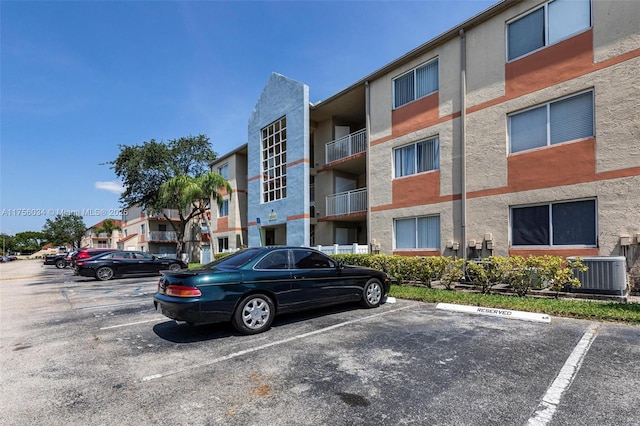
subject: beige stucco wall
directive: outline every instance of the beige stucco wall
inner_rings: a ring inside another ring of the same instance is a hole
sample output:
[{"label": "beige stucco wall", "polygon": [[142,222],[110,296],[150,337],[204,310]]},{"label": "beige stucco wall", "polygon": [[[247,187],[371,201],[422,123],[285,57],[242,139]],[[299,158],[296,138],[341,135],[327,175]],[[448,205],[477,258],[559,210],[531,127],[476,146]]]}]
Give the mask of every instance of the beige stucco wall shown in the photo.
[{"label": "beige stucco wall", "polygon": [[618,56],[626,52],[640,48],[640,1],[634,0],[592,0],[592,13],[594,24],[593,28],[594,40],[594,59],[596,63]]}]

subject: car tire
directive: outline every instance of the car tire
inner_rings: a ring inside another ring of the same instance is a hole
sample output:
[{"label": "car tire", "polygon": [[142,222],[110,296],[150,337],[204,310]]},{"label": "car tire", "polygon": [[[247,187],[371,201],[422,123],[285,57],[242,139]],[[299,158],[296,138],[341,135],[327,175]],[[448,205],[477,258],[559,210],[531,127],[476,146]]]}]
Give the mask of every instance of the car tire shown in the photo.
[{"label": "car tire", "polygon": [[232,324],[236,330],[243,334],[256,334],[267,330],[270,326],[273,320],[275,313],[275,307],[271,299],[267,296],[263,294],[252,294],[242,299],[235,310],[232,320]]},{"label": "car tire", "polygon": [[179,270],[182,269],[181,265],[177,263],[174,263],[170,264],[168,269],[174,272]]},{"label": "car tire", "polygon": [[65,268],[66,266],[66,261],[62,259],[58,260],[55,263],[56,268],[61,269]]},{"label": "car tire", "polygon": [[381,303],[384,293],[383,287],[380,281],[375,278],[371,278],[365,285],[363,291],[363,297],[361,303],[364,306],[368,308],[373,308],[378,307]]},{"label": "car tire", "polygon": [[97,269],[96,272],[95,276],[97,280],[104,281],[110,280],[113,277],[114,273],[113,269],[109,267],[104,266]]}]

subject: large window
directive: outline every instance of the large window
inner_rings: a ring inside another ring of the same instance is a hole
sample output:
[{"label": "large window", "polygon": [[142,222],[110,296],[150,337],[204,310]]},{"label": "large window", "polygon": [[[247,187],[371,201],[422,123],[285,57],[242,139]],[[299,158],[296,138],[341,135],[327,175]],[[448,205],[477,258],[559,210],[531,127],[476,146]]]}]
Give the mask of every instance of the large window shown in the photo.
[{"label": "large window", "polygon": [[513,114],[508,116],[509,126],[510,152],[514,153],[555,144],[594,136],[594,111],[593,90],[565,98]]},{"label": "large window", "polygon": [[435,137],[430,139],[395,149],[393,152],[394,158],[394,177],[400,177],[439,169],[439,138]]},{"label": "large window", "polygon": [[230,179],[229,178],[229,168],[228,163],[225,163],[225,164],[219,167],[218,168],[218,174],[219,174],[226,180]]},{"label": "large window", "polygon": [[393,154],[394,177],[401,177],[429,171],[430,170],[438,170],[440,167],[440,144],[437,136],[430,139],[409,145],[394,149]]},{"label": "large window", "polygon": [[263,202],[268,202],[281,199],[286,198],[286,142],[287,138],[286,131],[286,117],[283,117],[262,129],[262,174]]},{"label": "large window", "polygon": [[218,238],[218,252],[224,252],[229,250],[229,238],[227,237],[220,237],[222,238]]},{"label": "large window", "polygon": [[511,228],[512,246],[595,246],[597,232],[596,201],[592,199],[576,201],[552,203],[540,205],[511,208]]},{"label": "large window", "polygon": [[400,219],[394,220],[395,249],[440,249],[440,220],[439,216],[426,216],[424,217],[419,217]]},{"label": "large window", "polygon": [[412,70],[393,80],[394,109],[437,91],[439,86],[438,65],[438,59],[434,59]]},{"label": "large window", "polygon": [[229,200],[224,200],[219,206],[219,217],[225,217],[229,215]]},{"label": "large window", "polygon": [[530,12],[508,23],[507,30],[508,60],[512,60],[544,47],[555,43],[591,27],[591,0],[553,0]]}]

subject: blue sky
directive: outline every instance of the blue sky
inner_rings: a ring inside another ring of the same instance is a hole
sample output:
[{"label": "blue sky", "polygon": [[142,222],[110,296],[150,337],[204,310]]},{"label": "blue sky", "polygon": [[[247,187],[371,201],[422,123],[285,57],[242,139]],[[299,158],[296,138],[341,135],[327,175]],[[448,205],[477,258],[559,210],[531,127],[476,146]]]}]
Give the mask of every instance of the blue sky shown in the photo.
[{"label": "blue sky", "polygon": [[105,163],[118,157],[119,145],[135,145],[151,139],[164,141],[190,135],[207,134],[214,150],[221,156],[246,142],[249,115],[272,71],[309,85],[311,102],[320,101],[344,89],[402,55],[498,2],[481,0],[359,1],[11,1],[0,1],[0,232],[11,234],[29,230],[41,230],[47,218],[53,219],[58,212],[83,211],[85,225],[92,226],[120,209],[117,177]]}]

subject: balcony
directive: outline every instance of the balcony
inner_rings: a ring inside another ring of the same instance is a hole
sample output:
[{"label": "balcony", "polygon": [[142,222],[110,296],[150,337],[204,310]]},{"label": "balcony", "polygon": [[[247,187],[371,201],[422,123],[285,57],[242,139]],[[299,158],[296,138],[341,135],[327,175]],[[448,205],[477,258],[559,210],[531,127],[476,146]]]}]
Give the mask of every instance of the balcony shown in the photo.
[{"label": "balcony", "polygon": [[367,211],[368,202],[367,197],[367,188],[363,188],[355,190],[340,193],[327,196],[326,201],[327,216],[340,216],[363,212]]},{"label": "balcony", "polygon": [[363,129],[340,138],[327,144],[325,148],[325,163],[327,164],[367,151],[367,144],[366,129]]},{"label": "balcony", "polygon": [[177,242],[177,236],[175,231],[150,231],[148,241],[161,242]]}]

